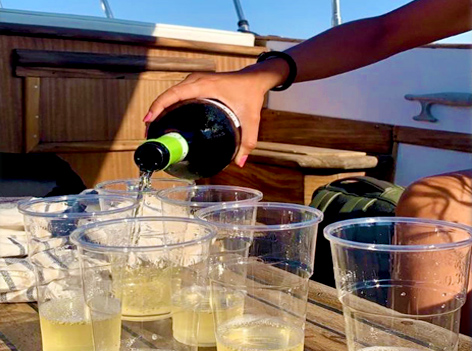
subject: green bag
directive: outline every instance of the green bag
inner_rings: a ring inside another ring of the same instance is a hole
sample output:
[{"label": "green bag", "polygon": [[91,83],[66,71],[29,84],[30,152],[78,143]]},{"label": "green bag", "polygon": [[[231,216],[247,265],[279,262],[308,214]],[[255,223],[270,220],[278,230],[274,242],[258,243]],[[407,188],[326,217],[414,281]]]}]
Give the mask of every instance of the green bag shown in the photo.
[{"label": "green bag", "polygon": [[324,219],[319,225],[315,257],[314,273],[312,279],[330,286],[334,286],[334,278],[330,245],[328,241],[322,234],[324,227],[329,224],[343,220],[366,217],[395,216],[395,209],[399,199],[405,188],[386,181],[385,181],[366,176],[355,176],[341,179],[334,181],[315,190],[312,196],[312,200],[310,206],[321,210],[324,214]]},{"label": "green bag", "polygon": [[310,205],[324,212],[325,216],[325,220],[332,215],[350,218],[358,218],[358,215],[367,216],[361,214],[384,215],[394,215],[396,205],[404,189],[403,187],[388,182],[365,176],[356,176],[337,180],[319,188],[313,193]]}]

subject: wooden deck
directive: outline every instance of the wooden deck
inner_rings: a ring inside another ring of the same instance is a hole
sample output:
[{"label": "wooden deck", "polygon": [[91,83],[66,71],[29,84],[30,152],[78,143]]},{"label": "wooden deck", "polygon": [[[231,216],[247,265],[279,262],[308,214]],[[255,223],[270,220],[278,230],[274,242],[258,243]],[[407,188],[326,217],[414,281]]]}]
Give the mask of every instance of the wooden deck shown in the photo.
[{"label": "wooden deck", "polygon": [[[305,351],[347,351],[345,332],[341,304],[337,298],[335,289],[310,281],[308,303],[305,344]],[[41,351],[41,344],[39,321],[36,305],[32,303],[23,303],[21,304],[6,304],[0,305],[0,351]],[[458,351],[472,351],[472,338],[461,335]]]}]

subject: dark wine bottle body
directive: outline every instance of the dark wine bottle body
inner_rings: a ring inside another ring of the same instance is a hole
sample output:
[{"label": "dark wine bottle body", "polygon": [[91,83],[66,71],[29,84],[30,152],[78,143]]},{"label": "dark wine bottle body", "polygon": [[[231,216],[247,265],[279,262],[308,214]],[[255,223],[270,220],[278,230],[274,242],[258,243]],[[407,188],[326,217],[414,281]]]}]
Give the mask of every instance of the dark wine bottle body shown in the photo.
[{"label": "dark wine bottle body", "polygon": [[[239,121],[233,112],[226,106],[218,101],[207,99],[193,99],[180,102],[167,109],[154,121],[149,126],[147,136],[148,140],[135,151],[135,160],[142,171],[155,171],[163,169],[168,173],[179,178],[194,179],[210,177],[218,173],[231,163],[239,148],[240,140],[240,126]],[[172,142],[178,146],[173,147]]]}]

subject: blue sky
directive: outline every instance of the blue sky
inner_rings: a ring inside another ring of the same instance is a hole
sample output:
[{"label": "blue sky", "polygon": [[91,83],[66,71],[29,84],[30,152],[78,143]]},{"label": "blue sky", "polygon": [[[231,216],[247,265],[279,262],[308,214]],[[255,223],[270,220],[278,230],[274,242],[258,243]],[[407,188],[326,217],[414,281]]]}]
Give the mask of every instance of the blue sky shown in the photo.
[{"label": "blue sky", "polygon": [[[232,0],[108,0],[112,8],[115,18],[140,21],[201,27],[228,30],[237,30],[237,17]],[[262,35],[276,35],[289,38],[306,39],[329,28],[331,24],[331,6],[332,0],[240,0],[251,30]],[[61,13],[69,13],[104,17],[99,0],[0,0],[4,8]],[[342,21],[344,22],[385,13],[409,2],[411,0],[340,0]],[[470,33],[448,40],[448,42],[472,42],[472,35]]]}]

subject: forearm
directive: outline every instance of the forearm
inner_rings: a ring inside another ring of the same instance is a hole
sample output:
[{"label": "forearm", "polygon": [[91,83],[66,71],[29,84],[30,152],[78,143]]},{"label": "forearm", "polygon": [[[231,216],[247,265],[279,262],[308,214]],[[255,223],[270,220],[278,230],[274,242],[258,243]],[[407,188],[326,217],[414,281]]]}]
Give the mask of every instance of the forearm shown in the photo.
[{"label": "forearm", "polygon": [[296,82],[300,82],[325,78],[346,72],[371,64],[387,57],[393,54],[392,49],[383,44],[386,30],[383,27],[383,21],[379,18],[369,18],[344,24],[326,31],[286,51],[294,58],[297,63],[298,71]]},{"label": "forearm", "polygon": [[[325,78],[360,68],[379,61],[400,52],[469,30],[472,26],[471,9],[470,0],[417,0],[385,15],[351,22],[332,28],[306,41],[287,50],[297,64],[298,72],[295,82],[300,82]],[[271,59],[248,69],[261,74],[264,78],[268,89],[284,82],[288,75],[288,65],[281,59]]]},{"label": "forearm", "polygon": [[[298,73],[295,82],[301,82],[325,78],[356,69],[374,63],[389,56],[394,53],[383,44],[384,30],[382,25],[383,21],[378,18],[369,18],[344,24],[326,31],[285,51],[296,61]],[[254,66],[249,67],[244,70],[253,72],[261,77],[260,81],[267,84],[267,90],[284,82],[288,75],[288,65],[281,59],[271,59]]]}]

